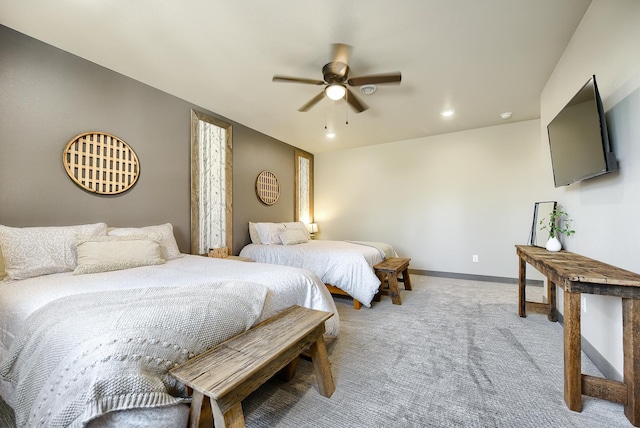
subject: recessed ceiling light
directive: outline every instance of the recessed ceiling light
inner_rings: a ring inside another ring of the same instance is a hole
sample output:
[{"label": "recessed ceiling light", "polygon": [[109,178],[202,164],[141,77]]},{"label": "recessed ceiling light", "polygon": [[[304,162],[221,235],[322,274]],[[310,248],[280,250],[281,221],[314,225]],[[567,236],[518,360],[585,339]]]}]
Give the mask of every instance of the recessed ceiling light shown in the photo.
[{"label": "recessed ceiling light", "polygon": [[504,112],[502,113],[501,113],[500,117],[505,120],[511,118],[512,116],[512,112]]},{"label": "recessed ceiling light", "polygon": [[445,110],[441,112],[441,115],[446,118],[450,117],[454,115],[454,110]]},{"label": "recessed ceiling light", "polygon": [[327,132],[326,135],[326,137],[331,139],[334,138],[335,138],[336,134],[332,132]]}]

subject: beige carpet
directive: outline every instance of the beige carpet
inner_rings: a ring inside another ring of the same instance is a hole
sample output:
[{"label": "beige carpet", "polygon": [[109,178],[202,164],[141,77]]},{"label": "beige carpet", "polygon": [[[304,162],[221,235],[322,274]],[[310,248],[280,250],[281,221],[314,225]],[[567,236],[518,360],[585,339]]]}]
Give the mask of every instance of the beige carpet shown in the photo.
[{"label": "beige carpet", "polygon": [[[349,300],[337,300],[341,321],[341,338],[329,349],[337,388],[330,399],[319,396],[310,362],[301,362],[297,377],[288,383],[273,379],[242,403],[248,427],[583,427],[630,427],[621,405],[584,396],[583,413],[569,411],[563,401],[563,342],[561,324],[548,322],[545,316],[534,314],[523,320],[517,316],[517,285],[458,280],[412,275],[413,291],[402,291],[403,306],[392,305],[388,296],[371,309],[353,310]],[[596,375],[600,374],[583,353],[583,372]],[[528,296],[542,295],[542,287],[528,287]]]},{"label": "beige carpet", "polygon": [[[562,327],[540,315],[532,315],[525,319],[519,318],[516,312],[517,285],[458,280],[412,275],[413,291],[402,291],[403,306],[392,305],[389,297],[385,297],[371,309],[353,310],[351,300],[336,299],[342,323],[340,339],[330,345],[329,350],[337,390],[331,398],[323,397],[318,393],[310,361],[300,361],[297,377],[286,383],[274,377],[243,402],[247,427],[509,427],[630,427],[621,405],[584,396],[583,413],[569,411],[563,401],[563,376]],[[597,371],[583,353],[583,372],[598,375]],[[11,423],[0,403],[0,427],[12,427]],[[528,296],[542,292],[542,287],[529,287]]]}]

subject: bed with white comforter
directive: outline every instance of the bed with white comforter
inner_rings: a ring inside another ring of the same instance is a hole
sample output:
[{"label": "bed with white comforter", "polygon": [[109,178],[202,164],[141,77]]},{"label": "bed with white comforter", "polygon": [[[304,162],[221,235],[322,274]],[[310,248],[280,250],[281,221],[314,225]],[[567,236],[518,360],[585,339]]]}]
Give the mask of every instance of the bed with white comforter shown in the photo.
[{"label": "bed with white comforter", "polygon": [[[0,283],[0,396],[15,409],[18,424],[33,426],[186,426],[189,399],[183,386],[174,384],[166,372],[175,364],[295,304],[334,313],[326,323],[327,335],[337,336],[339,327],[338,315],[333,301],[325,286],[315,275],[303,269],[187,255],[170,260],[163,264],[106,272],[82,275],[65,272]],[[89,396],[75,387],[80,379],[90,385]],[[121,380],[134,379],[129,383],[120,383],[115,373],[122,373]],[[93,372],[105,373],[104,378],[94,378]],[[203,328],[210,321],[217,328]],[[85,400],[87,405],[79,405],[77,400]]]},{"label": "bed with white comforter", "polygon": [[287,245],[281,244],[250,244],[241,249],[240,256],[249,258],[258,262],[303,268],[316,274],[322,282],[339,288],[364,305],[369,307],[380,285],[380,281],[374,272],[373,266],[382,261],[388,256],[394,256],[395,252],[391,246],[382,243],[366,242],[319,240],[310,240],[300,243]]}]

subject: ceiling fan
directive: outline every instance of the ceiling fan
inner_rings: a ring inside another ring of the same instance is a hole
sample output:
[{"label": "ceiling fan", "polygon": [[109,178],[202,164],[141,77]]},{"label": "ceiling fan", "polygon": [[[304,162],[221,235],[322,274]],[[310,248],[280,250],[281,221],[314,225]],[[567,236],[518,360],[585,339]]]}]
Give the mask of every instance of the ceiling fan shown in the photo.
[{"label": "ceiling fan", "polygon": [[349,77],[350,70],[348,63],[351,47],[347,45],[338,43],[333,45],[332,61],[322,67],[323,80],[319,80],[307,78],[299,78],[275,75],[272,81],[300,83],[326,86],[321,92],[301,107],[299,111],[306,112],[326,96],[333,100],[338,100],[344,97],[349,105],[359,113],[369,108],[357,98],[347,86],[357,86],[392,83],[399,83],[401,80],[401,73],[397,72],[382,74],[353,77]]}]

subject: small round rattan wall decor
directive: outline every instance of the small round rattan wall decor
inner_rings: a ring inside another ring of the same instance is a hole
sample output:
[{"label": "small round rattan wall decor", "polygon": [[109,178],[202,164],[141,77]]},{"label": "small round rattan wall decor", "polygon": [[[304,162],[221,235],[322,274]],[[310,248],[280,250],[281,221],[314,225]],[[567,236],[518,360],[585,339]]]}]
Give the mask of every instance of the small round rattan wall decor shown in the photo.
[{"label": "small round rattan wall decor", "polygon": [[258,176],[256,182],[256,193],[261,202],[267,205],[273,205],[278,199],[280,195],[280,189],[277,177],[271,171],[263,171]]},{"label": "small round rattan wall decor", "polygon": [[134,185],[140,175],[140,165],[136,154],[129,145],[117,137],[110,134],[99,132],[89,132],[78,135],[68,142],[63,152],[63,164],[68,175],[77,185],[86,190],[93,193],[111,195],[125,192]]}]

